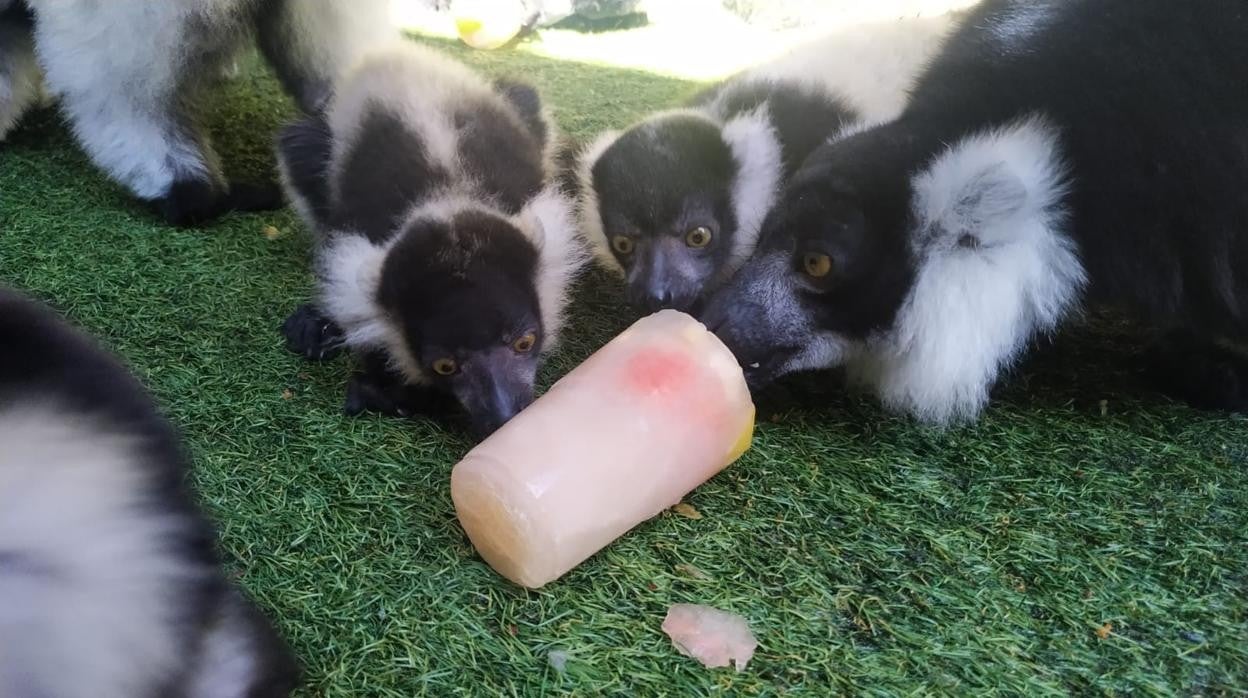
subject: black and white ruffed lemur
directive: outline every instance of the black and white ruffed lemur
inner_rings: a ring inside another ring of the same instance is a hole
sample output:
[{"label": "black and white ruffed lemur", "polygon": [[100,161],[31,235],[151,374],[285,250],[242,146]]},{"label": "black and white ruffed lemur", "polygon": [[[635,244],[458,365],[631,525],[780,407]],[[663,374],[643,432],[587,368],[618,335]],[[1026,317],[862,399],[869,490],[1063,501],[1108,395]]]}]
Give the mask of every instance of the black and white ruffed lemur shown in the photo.
[{"label": "black and white ruffed lemur", "polygon": [[812,150],[843,129],[864,120],[877,121],[897,115],[904,105],[906,89],[952,25],[950,15],[923,18],[911,18],[847,28],[800,47],[775,60],[743,72],[694,97],[684,108],[656,112],[621,132],[605,132],[579,155],[578,177],[581,226],[602,267],[623,278],[631,306],[647,312],[667,307],[695,313],[708,294],[732,275],[752,253],[762,221],[789,177]]},{"label": "black and white ruffed lemur", "polygon": [[290,694],[298,684],[299,666],[269,622],[220,566],[214,530],[201,511],[188,484],[188,462],[179,437],[139,382],[110,354],[43,305],[0,288],[0,695],[10,698],[161,698],[276,698]]},{"label": "black and white ruffed lemur", "polygon": [[1240,0],[985,0],[961,24],[920,77],[900,117],[847,134],[817,150],[804,162],[764,225],[759,252],[709,304],[705,319],[734,350],[755,386],[795,371],[845,365],[851,378],[877,393],[889,405],[936,424],[975,419],[986,405],[992,385],[1038,335],[1050,332],[1084,307],[1112,307],[1130,313],[1165,336],[1153,363],[1164,388],[1193,404],[1232,409],[1248,408],[1248,362],[1241,350],[1248,334],[1248,81],[1248,6]]},{"label": "black and white ruffed lemur", "polygon": [[310,358],[324,358],[345,345],[365,364],[348,387],[347,411],[421,412],[449,395],[467,412],[476,434],[489,434],[532,401],[539,358],[557,343],[571,283],[588,257],[576,233],[574,202],[562,189],[554,168],[557,135],[536,89],[516,80],[486,81],[465,66],[427,47],[409,43],[370,55],[340,82],[324,116],[311,116],[285,128],[280,137],[279,162],[288,194],[316,237],[315,266],[320,288],[316,303],[299,308],[284,324],[289,348]]}]

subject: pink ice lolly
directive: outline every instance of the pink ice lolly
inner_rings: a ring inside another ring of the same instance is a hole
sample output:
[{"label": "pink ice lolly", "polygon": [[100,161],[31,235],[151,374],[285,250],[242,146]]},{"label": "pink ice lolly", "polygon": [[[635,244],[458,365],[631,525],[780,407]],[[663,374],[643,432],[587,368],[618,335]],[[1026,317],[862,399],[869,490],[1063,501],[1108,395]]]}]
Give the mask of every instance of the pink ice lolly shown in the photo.
[{"label": "pink ice lolly", "polygon": [[467,454],[452,471],[451,492],[458,517],[478,553],[500,574],[523,587],[538,588],[558,578],[631,529],[679,502],[686,494],[725,468],[750,447],[754,423],[754,408],[742,372],[730,351],[705,327],[688,315],[666,309],[636,322],[551,387],[548,392]]}]

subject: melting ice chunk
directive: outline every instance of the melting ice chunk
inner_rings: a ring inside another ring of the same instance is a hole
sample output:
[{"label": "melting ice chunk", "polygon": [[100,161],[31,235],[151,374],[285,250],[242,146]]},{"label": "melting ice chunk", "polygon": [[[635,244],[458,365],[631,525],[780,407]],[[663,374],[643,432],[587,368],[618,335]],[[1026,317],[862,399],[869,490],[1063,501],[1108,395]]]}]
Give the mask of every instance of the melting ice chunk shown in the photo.
[{"label": "melting ice chunk", "polygon": [[753,655],[758,644],[743,617],[703,605],[678,604],[671,606],[661,628],[671,638],[675,648],[684,655],[696,659],[709,668],[725,667],[734,664],[737,671],[743,671]]}]

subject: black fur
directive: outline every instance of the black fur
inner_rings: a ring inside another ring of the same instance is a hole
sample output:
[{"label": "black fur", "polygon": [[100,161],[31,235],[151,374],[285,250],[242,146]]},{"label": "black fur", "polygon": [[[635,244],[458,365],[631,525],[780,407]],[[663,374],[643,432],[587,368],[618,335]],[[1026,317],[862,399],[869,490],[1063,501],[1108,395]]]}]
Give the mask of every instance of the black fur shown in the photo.
[{"label": "black fur", "polygon": [[1169,395],[1201,409],[1218,410],[1248,410],[1248,353],[1242,348],[1215,341],[1187,330],[1176,330],[1170,332],[1148,348],[1146,369],[1156,388]]},{"label": "black fur", "polygon": [[154,202],[155,208],[169,224],[181,227],[198,226],[213,221],[226,213],[236,211],[249,212],[275,210],[282,206],[283,198],[280,187],[273,183],[257,184],[241,182],[232,182],[225,191],[212,181],[198,178],[176,180],[168,195]]},{"label": "black fur", "polygon": [[711,89],[695,99],[695,104],[708,105],[714,98],[723,96],[718,110],[727,117],[750,112],[763,105],[767,106],[781,146],[785,179],[791,176],[811,152],[828,140],[829,136],[858,119],[856,110],[841,97],[813,88],[790,83],[767,81],[744,81],[739,84],[732,82]]},{"label": "black fur", "polygon": [[0,0],[0,22],[11,23],[16,26],[24,27],[28,29],[33,27],[34,19],[33,13],[25,3],[15,0]]},{"label": "black fur", "polygon": [[446,391],[430,386],[409,384],[402,375],[388,365],[388,359],[384,352],[366,352],[359,360],[359,365],[348,384],[344,412],[349,416],[356,416],[366,413],[376,413],[390,416],[409,417],[420,415],[431,416],[444,416],[453,412],[457,406],[454,397]]},{"label": "black fur", "polygon": [[[124,366],[82,333],[71,328],[47,308],[0,288],[0,420],[7,414],[20,414],[26,405],[53,406],[64,420],[89,419],[117,435],[131,438],[141,445],[141,459],[134,464],[147,470],[149,489],[142,494],[149,508],[178,519],[182,526],[166,535],[161,550],[180,566],[198,572],[196,577],[165,591],[181,610],[179,617],[167,620],[176,624],[186,663],[183,677],[134,676],[134,688],[147,687],[151,696],[181,694],[183,689],[165,682],[190,681],[194,672],[212,672],[215,667],[199,665],[199,650],[207,627],[224,615],[242,614],[247,633],[256,646],[256,682],[248,696],[283,696],[295,688],[299,671],[292,655],[266,619],[225,579],[215,547],[215,531],[200,511],[188,482],[188,463],[178,436],[146,392]],[[7,561],[22,559],[22,569],[38,569],[40,550],[12,551],[0,550],[0,576],[14,571]],[[22,642],[20,637],[6,637],[7,628],[0,624],[0,644]],[[2,687],[15,678],[0,676]],[[39,684],[40,676],[21,679]],[[28,609],[37,617],[41,609]],[[64,670],[75,671],[71,663]]]},{"label": "black fur", "polygon": [[543,104],[538,90],[531,85],[511,78],[501,78],[494,81],[495,90],[510,102],[538,144],[542,146],[547,144],[552,135],[543,113]]},{"label": "black fur", "polygon": [[[952,144],[967,136],[1039,113],[1058,130],[1059,156],[1068,165],[1071,188],[1061,203],[1069,215],[1064,229],[1075,243],[1089,279],[1085,302],[1120,307],[1161,330],[1180,329],[1202,339],[1187,346],[1211,346],[1220,337],[1243,343],[1248,331],[1248,221],[1248,199],[1242,193],[1248,174],[1248,91],[1248,6],[1238,0],[1174,3],[1167,0],[989,0],[973,10],[915,86],[906,112],[895,122],[820,148],[804,165],[764,232],[766,248],[792,255],[787,270],[746,266],[735,285],[713,304],[723,334],[740,354],[758,357],[778,347],[774,323],[764,321],[765,308],[750,308],[742,299],[780,272],[798,279],[802,253],[814,246],[832,252],[837,267],[855,270],[801,294],[802,312],[817,330],[856,338],[890,324],[921,262],[911,254],[910,179]],[[1248,384],[1243,362],[1213,360],[1221,373]],[[1243,397],[1208,399],[1208,403],[1245,407]]]},{"label": "black fur", "polygon": [[332,133],[323,116],[317,115],[298,120],[282,128],[279,132],[277,148],[288,168],[287,172],[293,186],[307,202],[311,213],[319,225],[327,225],[330,209],[330,195],[327,177],[331,157]]},{"label": "black fur", "polygon": [[304,113],[316,115],[321,111],[332,95],[332,85],[327,76],[315,74],[294,52],[300,44],[299,38],[294,33],[296,28],[284,19],[288,4],[299,0],[261,0],[256,7],[255,25],[257,29],[257,46],[274,71],[286,92],[293,96]]},{"label": "black fur", "polygon": [[312,304],[305,304],[300,306],[284,320],[282,332],[288,350],[301,355],[309,361],[321,361],[331,359],[338,355],[345,346],[346,342],[341,329],[335,323]]},{"label": "black fur", "polygon": [[[484,212],[471,211],[458,214],[450,223],[418,221],[406,229],[385,260],[378,292],[379,305],[400,328],[409,352],[424,368],[431,383],[455,395],[474,418],[476,432],[487,435],[532,401],[536,359],[541,349],[542,325],[535,283],[539,255],[532,243],[504,219]],[[443,378],[428,368],[442,358],[453,358],[460,368],[455,375]],[[531,331],[539,342],[527,353],[512,352],[510,344]]]},{"label": "black fur", "polygon": [[[470,106],[454,114],[454,122],[459,136],[460,164],[466,174],[476,180],[480,189],[492,195],[493,203],[506,213],[515,214],[540,191],[545,182],[546,174],[543,159],[543,141],[533,134],[532,121],[540,117],[540,106],[527,114],[521,112],[524,131],[516,128],[517,114],[500,110],[492,104],[484,103]],[[511,92],[514,97],[519,88],[512,86]]]},{"label": "black fur", "polygon": [[198,225],[222,214],[224,194],[215,183],[209,180],[195,178],[176,181],[167,196],[156,201],[155,205],[160,214],[169,223],[176,226],[187,226]]},{"label": "black fur", "polygon": [[[612,237],[623,234],[633,240],[633,249],[627,254],[612,250],[628,275],[627,296],[631,304],[650,313],[665,307],[687,310],[697,303],[709,279],[728,263],[737,222],[732,205],[732,186],[736,168],[732,152],[714,123],[694,117],[674,116],[649,129],[632,129],[621,136],[592,168],[592,183],[597,193],[602,224],[610,245]],[[712,233],[711,243],[703,249],[686,251],[685,236],[697,226],[706,226]]]},{"label": "black fur", "polygon": [[[458,214],[451,223],[419,221],[408,227],[385,260],[378,295],[379,302],[410,337],[436,351],[451,352],[458,348],[469,350],[490,348],[503,338],[533,328],[539,322],[534,281],[537,271],[537,250],[522,234],[502,219],[475,211]],[[416,357],[431,361],[438,356],[420,356]],[[436,302],[422,302],[418,299],[440,299]]]},{"label": "black fur", "polygon": [[[423,142],[402,120],[381,106],[373,105],[368,111],[337,178],[339,201],[329,202],[329,157],[333,136],[322,116],[309,117],[283,128],[278,146],[293,183],[328,228],[356,230],[375,242],[388,240],[412,205],[451,183],[451,174],[439,164],[430,160]],[[545,175],[541,154],[549,130],[541,116],[541,101],[534,89],[518,82],[499,82],[504,95],[519,109],[518,114],[500,111],[489,104],[473,105],[453,118],[461,143],[460,166],[506,213],[515,213],[543,187]],[[514,128],[520,122],[527,131]]]},{"label": "black fur", "polygon": [[[733,188],[740,167],[722,133],[722,124],[767,105],[774,141],[782,153],[781,181],[788,178],[809,152],[857,117],[854,111],[840,98],[791,83],[737,78],[697,95],[688,105],[710,118],[680,115],[651,118],[628,130],[603,153],[590,171],[607,245],[618,234],[631,238],[634,249],[624,254],[612,249],[611,253],[626,271],[627,294],[631,304],[646,311],[669,308],[696,312],[706,295],[731,274],[740,262],[731,253],[739,235],[753,238],[757,230],[742,231],[733,209]],[[690,248],[684,238],[697,226],[704,226],[712,232],[712,243],[704,248]]]},{"label": "black fur", "polygon": [[420,137],[397,117],[381,107],[372,107],[365,115],[359,127],[359,134],[345,157],[341,172],[335,174],[340,197],[334,203],[330,219],[332,228],[359,232],[375,242],[387,240],[395,234],[398,225],[413,204],[449,182],[450,174],[438,164],[431,161]]}]

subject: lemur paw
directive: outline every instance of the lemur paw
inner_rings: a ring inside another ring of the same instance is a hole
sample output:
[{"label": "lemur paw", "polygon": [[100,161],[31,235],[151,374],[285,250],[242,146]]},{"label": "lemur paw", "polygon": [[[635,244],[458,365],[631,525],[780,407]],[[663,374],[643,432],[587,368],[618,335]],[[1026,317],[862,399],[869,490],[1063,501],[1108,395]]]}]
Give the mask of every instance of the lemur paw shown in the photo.
[{"label": "lemur paw", "polygon": [[374,413],[390,416],[406,417],[411,415],[397,399],[392,388],[375,382],[362,375],[357,375],[352,377],[348,384],[343,409],[344,413],[349,416],[357,416],[367,413]]},{"label": "lemur paw", "polygon": [[171,225],[178,227],[192,227],[209,223],[230,211],[254,212],[280,209],[285,203],[280,187],[274,183],[257,184],[233,181],[225,191],[216,182],[202,179],[177,180],[166,196],[154,202],[158,213]]},{"label": "lemur paw", "polygon": [[260,184],[240,182],[232,182],[226,201],[226,206],[230,210],[249,212],[277,210],[283,207],[285,203],[284,196],[280,186],[272,182],[268,182]]},{"label": "lemur paw", "polygon": [[163,217],[168,224],[178,227],[191,227],[203,224],[220,216],[223,212],[224,194],[215,182],[202,179],[189,179],[175,181],[168,194],[154,202],[158,213]]},{"label": "lemur paw", "polygon": [[333,358],[345,348],[345,338],[341,329],[314,306],[310,304],[303,304],[291,313],[283,323],[282,332],[288,350],[312,361],[321,361]]}]

